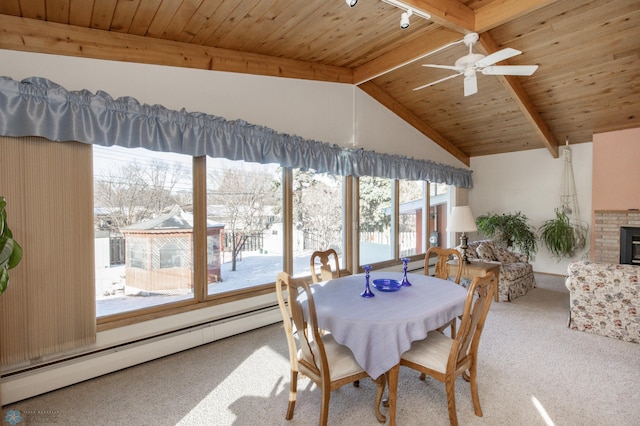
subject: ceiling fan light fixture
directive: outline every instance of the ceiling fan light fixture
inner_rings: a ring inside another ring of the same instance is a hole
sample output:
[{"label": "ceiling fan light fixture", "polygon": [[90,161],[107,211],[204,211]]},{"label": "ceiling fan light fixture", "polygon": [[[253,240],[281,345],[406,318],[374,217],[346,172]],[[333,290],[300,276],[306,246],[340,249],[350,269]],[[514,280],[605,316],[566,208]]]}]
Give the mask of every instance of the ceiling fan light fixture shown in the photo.
[{"label": "ceiling fan light fixture", "polygon": [[351,8],[353,8],[358,2],[358,0],[345,0],[347,5]]},{"label": "ceiling fan light fixture", "polygon": [[478,92],[476,72],[480,72],[485,75],[498,75],[531,76],[537,69],[538,65],[494,65],[497,63],[518,55],[523,52],[512,48],[504,48],[486,56],[478,53],[473,53],[473,47],[479,39],[478,33],[467,33],[462,40],[443,46],[444,49],[459,43],[463,43],[469,48],[469,53],[457,59],[453,66],[437,64],[423,64],[424,67],[446,69],[454,71],[457,73],[441,79],[415,88],[414,90],[419,90],[423,88],[431,86],[459,75],[464,75],[464,96],[470,96]]},{"label": "ceiling fan light fixture", "polygon": [[407,9],[407,11],[402,13],[401,16],[400,23],[400,27],[401,29],[405,29],[409,27],[410,25],[410,19],[409,19],[412,14],[412,9]]}]

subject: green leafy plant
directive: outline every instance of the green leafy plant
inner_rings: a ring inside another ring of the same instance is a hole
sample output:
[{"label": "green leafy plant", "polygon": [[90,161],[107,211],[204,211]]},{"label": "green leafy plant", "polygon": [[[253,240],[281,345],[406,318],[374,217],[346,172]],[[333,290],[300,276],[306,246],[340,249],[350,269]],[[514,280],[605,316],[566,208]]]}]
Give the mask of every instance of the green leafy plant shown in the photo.
[{"label": "green leafy plant", "polygon": [[586,238],[586,227],[578,224],[572,224],[568,215],[562,209],[555,209],[556,218],[547,220],[543,223],[539,229],[541,241],[556,259],[559,261],[564,257],[572,256],[577,250],[585,246]]},{"label": "green leafy plant", "polygon": [[486,236],[503,243],[509,248],[513,246],[517,248],[523,253],[529,255],[537,251],[537,239],[535,229],[528,222],[528,218],[520,212],[502,214],[490,213],[476,217],[476,225],[479,231]]},{"label": "green leafy plant", "polygon": [[9,278],[9,273],[8,271],[18,265],[22,257],[23,252],[21,246],[13,239],[13,235],[7,224],[6,213],[6,201],[4,197],[0,195],[0,295],[6,290]]}]

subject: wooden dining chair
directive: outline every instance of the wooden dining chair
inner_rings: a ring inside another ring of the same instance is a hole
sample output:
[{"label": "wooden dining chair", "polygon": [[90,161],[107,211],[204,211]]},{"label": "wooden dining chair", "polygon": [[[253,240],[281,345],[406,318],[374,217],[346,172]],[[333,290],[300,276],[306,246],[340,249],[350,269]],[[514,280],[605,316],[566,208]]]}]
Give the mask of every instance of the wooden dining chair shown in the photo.
[{"label": "wooden dining chair", "polygon": [[[336,278],[340,277],[339,259],[337,253],[334,249],[328,249],[324,251],[314,251],[310,258],[310,266],[312,281],[314,284]],[[353,382],[353,387],[359,387],[359,380]],[[326,334],[326,330],[321,330],[321,334]],[[320,269],[316,273],[316,268]]]},{"label": "wooden dining chair", "polygon": [[421,380],[426,374],[445,384],[450,424],[454,426],[458,425],[455,402],[455,382],[458,376],[462,375],[469,382],[474,409],[476,416],[483,417],[479,399],[477,385],[477,355],[479,342],[485,320],[495,293],[497,289],[497,277],[491,272],[483,277],[476,277],[470,285],[459,329],[455,338],[451,338],[436,330],[429,332],[425,339],[414,342],[409,350],[402,355],[400,365],[409,367],[422,373]]},{"label": "wooden dining chair", "polygon": [[[456,249],[449,249],[433,246],[427,250],[425,257],[425,268],[424,266],[425,275],[429,275],[430,258],[434,255],[437,256],[435,267],[435,277],[447,280],[451,276],[450,271],[450,266],[448,263],[449,260],[456,260],[458,263],[458,267],[454,279],[455,284],[460,284],[462,269],[460,266],[462,258],[460,252]],[[457,325],[457,321],[455,317],[449,322],[438,329],[442,331],[448,327],[450,327],[451,333],[451,337],[455,339]]]},{"label": "wooden dining chair", "polygon": [[[430,257],[437,256],[435,267],[435,277],[443,279],[447,279],[451,276],[450,271],[450,266],[447,262],[450,260],[456,260],[460,266],[461,264],[461,253],[456,249],[452,248],[450,249],[433,246],[427,250],[425,257],[425,275],[429,275]],[[458,284],[460,283],[462,268],[458,267],[453,281]]]},{"label": "wooden dining chair", "polygon": [[[328,249],[324,251],[314,251],[311,256],[310,261],[310,267],[313,283],[317,283],[322,281],[326,281],[331,279],[340,277],[340,271],[338,255],[334,249]],[[317,267],[319,267],[319,271],[315,272]]]},{"label": "wooden dining chair", "polygon": [[[276,291],[289,350],[291,372],[289,402],[286,419],[292,420],[296,401],[298,372],[304,374],[318,386],[322,393],[319,425],[327,425],[329,404],[331,391],[358,380],[369,376],[356,361],[350,349],[337,343],[331,334],[321,334],[317,322],[316,308],[309,285],[302,279],[293,278],[285,272],[277,274]],[[379,409],[386,383],[385,374],[375,380],[377,388],[375,404],[375,414],[378,421],[384,423],[386,419]],[[306,311],[298,297],[301,296],[306,299]],[[289,295],[285,304],[284,291]]]}]

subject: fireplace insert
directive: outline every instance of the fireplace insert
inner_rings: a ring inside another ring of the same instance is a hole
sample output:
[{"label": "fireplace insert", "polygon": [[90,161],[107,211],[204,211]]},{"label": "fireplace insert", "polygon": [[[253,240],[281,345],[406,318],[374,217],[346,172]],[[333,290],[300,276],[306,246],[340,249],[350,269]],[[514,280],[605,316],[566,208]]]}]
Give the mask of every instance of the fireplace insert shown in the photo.
[{"label": "fireplace insert", "polygon": [[627,264],[640,265],[640,227],[620,227],[620,264]]}]

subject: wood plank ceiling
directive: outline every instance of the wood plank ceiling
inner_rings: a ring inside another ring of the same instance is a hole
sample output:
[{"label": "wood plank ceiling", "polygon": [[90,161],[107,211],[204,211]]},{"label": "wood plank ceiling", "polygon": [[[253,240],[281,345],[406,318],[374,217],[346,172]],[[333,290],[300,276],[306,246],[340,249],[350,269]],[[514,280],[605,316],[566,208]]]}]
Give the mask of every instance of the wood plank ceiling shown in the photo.
[{"label": "wood plank ceiling", "polygon": [[[542,148],[557,158],[559,144],[590,142],[594,133],[640,127],[640,0],[404,0],[405,4],[431,14],[429,21],[414,15],[408,29],[399,29],[400,9],[380,0],[361,0],[351,9],[341,0],[1,0],[0,5],[0,48],[6,49],[175,66],[355,84],[469,166],[470,157]],[[530,77],[478,76],[478,94],[463,96],[463,78],[454,78],[421,90],[412,89],[451,74],[448,70],[422,67],[425,62],[450,65],[469,51],[460,43],[426,56],[431,52],[460,39],[469,31],[481,34],[473,52],[488,54],[509,46],[524,53],[507,60],[512,65],[537,64],[540,68]]]}]

